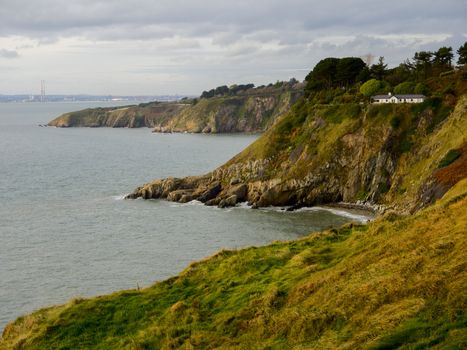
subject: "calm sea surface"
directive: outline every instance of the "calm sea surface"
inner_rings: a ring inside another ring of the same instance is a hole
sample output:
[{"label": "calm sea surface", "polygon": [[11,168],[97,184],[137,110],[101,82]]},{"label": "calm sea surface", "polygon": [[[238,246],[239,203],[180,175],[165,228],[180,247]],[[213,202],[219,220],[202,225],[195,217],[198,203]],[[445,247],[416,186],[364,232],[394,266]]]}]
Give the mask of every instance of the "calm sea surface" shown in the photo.
[{"label": "calm sea surface", "polygon": [[278,239],[294,239],[311,231],[342,224],[349,220],[349,216],[338,215],[334,212],[316,209],[288,213],[277,210],[253,210],[244,208],[218,209],[191,203],[182,205],[163,201],[122,200],[122,196],[138,186],[155,178],[170,176],[182,176],[205,173],[220,165],[256,139],[255,135],[220,135],[152,134],[149,129],[72,128],[68,129],[38,127],[64,112],[109,104],[108,103],[30,103],[0,104],[0,332],[9,321],[23,314],[51,304],[62,303],[75,296],[90,296],[138,286],[146,286],[177,273],[191,262],[211,254],[222,248],[234,248],[255,245],[263,245]]}]

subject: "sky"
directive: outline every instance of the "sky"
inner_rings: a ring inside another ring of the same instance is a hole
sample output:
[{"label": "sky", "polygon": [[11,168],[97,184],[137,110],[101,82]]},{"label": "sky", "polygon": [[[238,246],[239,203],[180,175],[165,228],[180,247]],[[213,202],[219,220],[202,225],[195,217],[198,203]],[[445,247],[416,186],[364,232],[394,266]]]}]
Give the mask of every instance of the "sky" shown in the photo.
[{"label": "sky", "polygon": [[175,95],[197,95],[216,86],[246,83],[263,84],[293,78],[302,80],[319,60],[328,57],[363,56],[370,54],[383,57],[391,67],[413,56],[415,51],[435,50],[442,46],[452,46],[454,51],[467,40],[467,0],[398,0],[386,1],[364,0],[184,0],[0,0],[0,94],[40,94],[40,81],[44,79],[47,94]]}]

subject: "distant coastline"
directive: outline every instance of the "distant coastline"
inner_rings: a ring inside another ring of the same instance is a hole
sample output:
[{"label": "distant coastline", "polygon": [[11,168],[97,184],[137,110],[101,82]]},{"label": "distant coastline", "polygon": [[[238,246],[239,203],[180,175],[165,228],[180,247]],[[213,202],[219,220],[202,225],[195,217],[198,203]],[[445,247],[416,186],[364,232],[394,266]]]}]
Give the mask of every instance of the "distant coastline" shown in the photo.
[{"label": "distant coastline", "polygon": [[118,102],[127,101],[130,103],[135,102],[133,103],[150,102],[155,101],[166,102],[177,101],[185,97],[192,97],[188,95],[98,95],[76,94],[77,95],[69,94],[45,95],[44,97],[36,94],[26,94],[6,95],[0,94],[0,103],[38,103],[61,102],[111,102],[113,101]]}]

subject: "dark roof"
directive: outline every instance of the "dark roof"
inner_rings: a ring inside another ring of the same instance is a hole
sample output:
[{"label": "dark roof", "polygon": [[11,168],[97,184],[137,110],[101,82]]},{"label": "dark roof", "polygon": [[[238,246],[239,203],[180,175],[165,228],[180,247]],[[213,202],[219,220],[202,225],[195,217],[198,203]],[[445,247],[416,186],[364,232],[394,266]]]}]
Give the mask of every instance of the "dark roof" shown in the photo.
[{"label": "dark roof", "polygon": [[421,98],[425,98],[425,96],[420,94],[408,94],[406,95],[378,95],[372,96],[372,99],[388,99],[394,96],[398,98],[399,99],[408,99]]}]

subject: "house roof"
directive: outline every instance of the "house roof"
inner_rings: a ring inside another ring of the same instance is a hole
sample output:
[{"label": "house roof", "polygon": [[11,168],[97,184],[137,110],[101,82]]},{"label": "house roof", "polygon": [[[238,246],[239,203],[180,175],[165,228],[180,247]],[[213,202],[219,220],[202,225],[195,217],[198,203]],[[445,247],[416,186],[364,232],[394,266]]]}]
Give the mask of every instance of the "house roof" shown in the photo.
[{"label": "house roof", "polygon": [[374,99],[390,99],[391,97],[395,97],[399,99],[410,99],[421,98],[425,98],[425,96],[420,94],[407,94],[405,95],[376,95],[371,97]]}]

